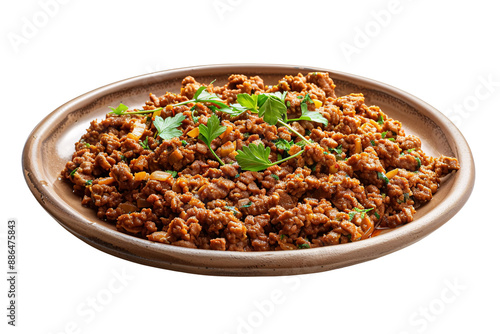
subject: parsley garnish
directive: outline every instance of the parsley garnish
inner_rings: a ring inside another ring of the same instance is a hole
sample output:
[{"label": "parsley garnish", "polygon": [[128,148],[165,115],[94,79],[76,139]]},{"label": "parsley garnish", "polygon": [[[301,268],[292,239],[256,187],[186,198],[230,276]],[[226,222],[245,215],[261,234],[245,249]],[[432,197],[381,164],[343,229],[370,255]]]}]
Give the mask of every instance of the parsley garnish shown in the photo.
[{"label": "parsley garnish", "polygon": [[148,137],[146,137],[141,143],[140,141],[140,145],[141,145],[143,149],[150,150],[150,148],[148,144]]},{"label": "parsley garnish", "polygon": [[274,179],[279,181],[280,180],[279,176],[275,174],[271,174],[271,177],[275,178]]},{"label": "parsley garnish", "polygon": [[239,207],[242,208],[246,208],[250,207],[253,203],[250,201],[246,204]]},{"label": "parsley garnish", "polygon": [[384,119],[383,115],[380,115],[378,120],[377,122],[379,125],[383,125],[384,123]]},{"label": "parsley garnish", "polygon": [[203,141],[207,145],[213,156],[217,159],[221,166],[225,164],[222,161],[215,153],[211,147],[211,142],[216,138],[226,131],[227,127],[220,125],[220,121],[216,114],[212,114],[208,120],[206,125],[200,123],[199,130],[199,139]]},{"label": "parsley garnish", "polygon": [[71,171],[69,175],[72,176],[74,176],[77,171],[79,167],[75,168],[75,169]]},{"label": "parsley garnish", "polygon": [[376,212],[374,212],[375,217],[378,219],[380,219],[380,215]]},{"label": "parsley garnish", "polygon": [[376,146],[376,142],[374,140],[370,140],[370,142],[372,146]]},{"label": "parsley garnish", "polygon": [[305,244],[299,244],[298,247],[300,249],[306,249],[310,248],[310,245],[307,243],[303,243]]},{"label": "parsley garnish", "polygon": [[234,215],[236,216],[239,212],[239,210],[238,212],[235,206],[226,206],[228,205],[224,206],[225,209],[230,210],[233,214]]},{"label": "parsley garnish", "polygon": [[182,140],[181,142],[183,146],[187,146],[188,144],[186,140]]},{"label": "parsley garnish", "polygon": [[389,182],[389,180],[385,174],[381,172],[377,172],[377,177],[385,182],[385,184],[388,184]]},{"label": "parsley garnish", "polygon": [[385,131],[381,133],[382,138],[385,138],[387,134],[388,131]]},{"label": "parsley garnish", "polygon": [[164,119],[158,115],[153,122],[153,123],[158,132],[158,136],[165,140],[168,140],[182,135],[182,131],[176,128],[181,125],[182,121],[186,118],[183,114],[178,114],[173,117],[168,117]]},{"label": "parsley garnish", "polygon": [[357,213],[360,213],[361,215],[361,219],[364,219],[366,213],[373,209],[374,208],[364,209],[360,209],[356,207],[353,208],[354,211],[349,212],[349,221],[353,221],[352,220]]},{"label": "parsley garnish", "polygon": [[237,151],[236,159],[239,165],[243,170],[254,171],[260,171],[266,169],[271,166],[284,162],[297,156],[301,154],[305,150],[302,150],[295,154],[275,162],[274,163],[269,160],[270,153],[271,151],[270,147],[266,147],[260,142],[258,146],[252,143],[247,146],[243,146],[242,149]]},{"label": "parsley garnish", "polygon": [[415,157],[415,158],[417,161],[417,172],[420,168],[422,163],[421,164],[421,159],[419,157]]},{"label": "parsley garnish", "polygon": [[273,141],[277,149],[288,151],[291,147],[292,144],[293,146],[293,141],[290,141],[290,142],[284,139],[280,138],[278,139]]},{"label": "parsley garnish", "polygon": [[322,124],[326,127],[328,125],[328,121],[320,112],[310,111],[309,112],[307,103],[314,103],[311,99],[308,93],[307,93],[300,104],[302,113],[301,117],[296,119],[291,119],[287,121],[289,122],[294,121],[298,121],[303,120],[317,122]]},{"label": "parsley garnish", "polygon": [[177,171],[166,170],[165,172],[166,172],[172,175],[173,178],[177,177],[178,173]]},{"label": "parsley garnish", "polygon": [[107,114],[112,114],[120,116],[120,115],[131,114],[140,114],[153,113],[156,111],[163,110],[163,108],[159,108],[152,110],[141,110],[129,112],[127,112],[128,108],[129,107],[123,104],[124,103],[120,103],[120,104],[117,108],[109,107],[112,111]]}]

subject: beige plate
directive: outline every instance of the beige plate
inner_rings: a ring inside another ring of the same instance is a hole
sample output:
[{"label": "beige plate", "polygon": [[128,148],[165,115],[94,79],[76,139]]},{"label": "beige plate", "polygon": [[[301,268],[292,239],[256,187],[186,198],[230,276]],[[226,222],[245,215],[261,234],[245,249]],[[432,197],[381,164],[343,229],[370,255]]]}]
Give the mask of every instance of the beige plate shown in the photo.
[{"label": "beige plate", "polygon": [[[318,68],[284,65],[230,64],[186,68],[164,71],[131,78],[96,89],[72,100],[58,108],[41,121],[29,136],[23,152],[23,170],[28,186],[41,205],[66,229],[87,243],[105,252],[134,262],[167,269],[199,274],[245,276],[304,274],[329,270],[367,261],[396,251],[417,241],[435,230],[455,215],[466,202],[473,188],[475,175],[473,158],[467,142],[457,128],[443,115],[431,106],[409,94],[390,86],[358,76]],[[457,157],[461,165],[460,171],[448,176],[431,202],[419,209],[413,222],[370,239],[352,243],[311,249],[269,252],[227,252],[191,249],[150,242],[118,232],[113,225],[99,220],[93,210],[81,206],[79,198],[73,194],[70,185],[59,180],[59,173],[71,157],[75,144],[93,119],[102,119],[109,110],[107,106],[116,106],[121,102],[132,108],[140,108],[147,99],[150,92],[161,95],[166,91],[180,92],[181,79],[190,74],[199,81],[207,84],[216,78],[219,83],[225,83],[231,73],[242,73],[250,76],[259,75],[268,84],[275,84],[279,79],[288,74],[306,73],[315,71],[327,71],[335,82],[337,95],[359,92],[365,93],[367,105],[378,105],[391,117],[401,121],[406,132],[419,136],[422,140],[424,151],[433,156],[445,155]]]}]

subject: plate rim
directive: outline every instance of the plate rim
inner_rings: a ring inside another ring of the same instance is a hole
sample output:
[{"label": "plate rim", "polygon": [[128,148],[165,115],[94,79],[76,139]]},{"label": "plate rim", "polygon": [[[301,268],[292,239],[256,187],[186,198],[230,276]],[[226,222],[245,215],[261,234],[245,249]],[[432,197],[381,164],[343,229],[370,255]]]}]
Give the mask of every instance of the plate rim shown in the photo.
[{"label": "plate rim", "polygon": [[[164,70],[132,77],[105,85],[83,94],[65,103],[44,117],[35,127],[29,135],[24,146],[22,156],[23,175],[31,192],[44,209],[64,228],[85,242],[103,251],[127,260],[156,267],[185,272],[214,275],[249,276],[305,274],[340,268],[384,256],[408,246],[425,237],[447,222],[465,205],[473,190],[475,179],[475,166],[472,152],[465,138],[457,127],[441,112],[426,102],[396,87],[358,75],[317,67],[297,65],[277,64],[232,63],[192,66]],[[42,172],[37,169],[35,156],[39,155],[44,133],[60,118],[71,113],[72,109],[91,98],[95,99],[136,86],[141,82],[152,82],[164,76],[192,72],[211,70],[233,70],[244,68],[248,73],[253,69],[275,69],[285,73],[290,70],[309,71],[324,71],[349,82],[355,81],[367,87],[381,91],[414,107],[419,106],[426,111],[425,115],[435,122],[445,133],[449,133],[446,138],[456,153],[461,165],[460,171],[454,173],[452,186],[449,191],[453,195],[446,198],[439,205],[443,212],[437,221],[434,208],[425,215],[388,233],[358,242],[300,250],[247,252],[204,250],[187,248],[153,242],[107,228],[69,211],[56,198],[41,181]],[[166,259],[145,257],[115,245],[124,243],[134,247],[141,247],[145,254],[170,255],[171,264]],[[389,249],[373,253],[389,243],[395,244]],[[89,224],[97,229],[94,233],[86,234]],[[352,258],[346,256],[356,252],[360,255]],[[98,231],[101,238],[94,239]],[[186,257],[192,257],[190,261],[186,261]],[[314,263],[309,262],[311,258],[315,259]],[[305,264],[297,267],[297,263]],[[332,259],[339,260],[332,263]]]}]

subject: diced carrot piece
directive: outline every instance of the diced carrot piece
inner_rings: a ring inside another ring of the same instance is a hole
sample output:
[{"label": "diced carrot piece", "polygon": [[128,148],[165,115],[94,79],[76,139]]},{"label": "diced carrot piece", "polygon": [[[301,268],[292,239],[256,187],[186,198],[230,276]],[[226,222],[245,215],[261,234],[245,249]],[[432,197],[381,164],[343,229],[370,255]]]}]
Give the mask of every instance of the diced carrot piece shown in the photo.
[{"label": "diced carrot piece", "polygon": [[322,102],[320,100],[314,99],[313,100],[314,104],[316,108],[320,108],[322,106]]},{"label": "diced carrot piece", "polygon": [[199,128],[197,127],[195,128],[194,128],[187,133],[187,135],[193,138],[195,138],[199,136]]},{"label": "diced carrot piece", "polygon": [[110,176],[111,177],[107,177],[101,178],[98,180],[98,184],[101,185],[108,185],[114,182],[115,180],[114,178]]},{"label": "diced carrot piece", "polygon": [[396,169],[394,169],[386,173],[387,178],[390,179],[398,174],[399,170],[397,167]]},{"label": "diced carrot piece", "polygon": [[134,180],[136,181],[140,181],[147,180],[149,178],[149,174],[147,172],[141,171],[142,172],[135,173],[134,176]]},{"label": "diced carrot piece", "polygon": [[219,136],[223,139],[233,130],[233,126],[231,125],[227,125],[227,127],[224,133],[223,133]]},{"label": "diced carrot piece", "polygon": [[358,136],[358,138],[355,138],[355,153],[358,154],[362,152],[362,147],[361,140]]}]

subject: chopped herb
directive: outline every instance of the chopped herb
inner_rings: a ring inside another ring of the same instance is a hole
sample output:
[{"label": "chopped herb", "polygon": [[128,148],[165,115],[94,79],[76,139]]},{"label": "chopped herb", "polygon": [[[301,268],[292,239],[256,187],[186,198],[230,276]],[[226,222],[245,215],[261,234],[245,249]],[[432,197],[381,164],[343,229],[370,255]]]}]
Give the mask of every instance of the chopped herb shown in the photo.
[{"label": "chopped herb", "polygon": [[314,163],[310,168],[312,172],[315,172],[317,165],[317,163]]},{"label": "chopped herb", "polygon": [[415,158],[417,161],[417,171],[420,170],[422,164],[420,159],[419,157],[415,157]]},{"label": "chopped herb", "polygon": [[277,180],[279,181],[280,180],[279,176],[275,174],[271,174],[271,178],[272,177]]},{"label": "chopped herb", "polygon": [[235,206],[225,206],[224,208],[231,211],[233,214],[234,215],[236,216],[239,212],[239,210],[238,212]]},{"label": "chopped herb", "polygon": [[240,174],[236,174],[235,177],[235,178],[239,178],[240,176]]},{"label": "chopped herb", "polygon": [[386,136],[388,131],[385,131],[381,133],[382,138],[384,139]]},{"label": "chopped herb", "polygon": [[370,140],[370,142],[372,146],[376,146],[376,142],[374,140]]},{"label": "chopped herb", "polygon": [[250,201],[246,204],[239,207],[242,208],[246,208],[250,207],[253,203]]},{"label": "chopped herb", "polygon": [[283,234],[280,235],[280,240],[283,240],[285,237],[285,235]]},{"label": "chopped herb", "polygon": [[326,126],[328,125],[328,121],[320,112],[310,111],[308,109],[308,104],[306,103],[314,103],[310,97],[308,93],[307,93],[300,104],[302,113],[300,118],[287,120],[289,121],[288,122],[294,121],[298,121],[303,120],[317,122],[322,124]]},{"label": "chopped herb", "polygon": [[303,243],[305,244],[299,244],[298,247],[300,249],[309,249],[310,247],[311,246],[307,243]]},{"label": "chopped herb", "polygon": [[360,213],[361,215],[361,219],[364,219],[366,213],[372,210],[374,208],[364,209],[360,209],[356,207],[353,208],[354,211],[349,212],[349,221],[351,221],[357,213]]},{"label": "chopped herb", "polygon": [[389,182],[389,180],[385,174],[381,172],[377,172],[377,177],[385,182],[385,184],[388,184]]},{"label": "chopped herb", "polygon": [[172,175],[173,178],[177,177],[178,173],[177,171],[168,170],[164,171]]},{"label": "chopped herb", "polygon": [[221,166],[225,164],[222,161],[215,153],[211,147],[211,142],[216,138],[226,131],[227,127],[220,125],[220,120],[214,112],[208,120],[206,125],[200,123],[199,130],[199,139],[203,141],[207,145],[209,149],[212,153],[215,158],[217,159]]},{"label": "chopped herb", "polygon": [[389,140],[394,142],[395,140],[395,138],[386,138]]},{"label": "chopped herb", "polygon": [[74,176],[77,171],[79,167],[78,167],[74,169],[70,172],[70,174],[68,175],[73,176]]},{"label": "chopped herb", "polygon": [[118,116],[128,114],[126,115],[133,114],[146,114],[153,113],[156,111],[163,110],[163,108],[159,108],[151,110],[140,110],[129,112],[127,112],[128,108],[129,107],[121,103],[120,104],[117,108],[109,107],[112,111],[107,114],[113,114]]},{"label": "chopped herb", "polygon": [[159,116],[155,117],[153,124],[158,131],[158,135],[164,140],[169,140],[173,138],[178,137],[182,135],[182,131],[177,128],[181,125],[182,121],[186,118],[184,115],[179,113],[173,117],[168,117],[164,119]]},{"label": "chopped herb", "polygon": [[192,114],[192,119],[195,124],[199,122],[199,116],[193,116]]},{"label": "chopped herb", "polygon": [[84,183],[87,185],[91,185],[93,181],[92,180],[88,180]]},{"label": "chopped herb", "polygon": [[291,147],[292,144],[293,146],[293,141],[290,141],[290,142],[282,138],[280,138],[278,139],[273,141],[277,149],[288,151]]},{"label": "chopped herb", "polygon": [[306,140],[302,140],[296,143],[292,143],[300,147],[303,147],[307,145],[308,144],[310,143],[305,141]]},{"label": "chopped herb", "polygon": [[404,202],[406,203],[410,196],[409,193],[405,193],[403,194],[404,198]]},{"label": "chopped herb", "polygon": [[188,144],[189,143],[185,140],[182,140],[181,142],[183,146],[187,146]]},{"label": "chopped herb", "polygon": [[242,149],[237,151],[236,159],[239,165],[243,170],[254,171],[260,171],[266,169],[271,166],[281,163],[297,156],[301,154],[305,150],[302,150],[295,154],[283,159],[281,159],[273,163],[269,159],[270,154],[271,150],[270,147],[266,147],[260,142],[258,146],[250,142],[249,146],[243,146]]},{"label": "chopped herb", "polygon": [[140,144],[143,149],[150,150],[150,148],[148,144],[148,137],[146,137],[142,142],[141,140]]},{"label": "chopped herb", "polygon": [[323,151],[324,156],[325,155],[328,155],[330,153],[327,151]]},{"label": "chopped herb", "polygon": [[128,162],[128,158],[127,160],[126,156],[122,155],[120,155],[121,160],[125,162],[126,164]]},{"label": "chopped herb", "polygon": [[351,234],[349,234],[346,236],[348,240],[348,242],[352,242],[351,238],[352,238]]},{"label": "chopped herb", "polygon": [[246,133],[248,132],[244,133],[243,132],[243,137],[244,139],[248,139],[248,138],[250,135],[250,133]]},{"label": "chopped herb", "polygon": [[375,217],[378,219],[380,219],[380,215],[376,212],[374,212]]},{"label": "chopped herb", "polygon": [[384,119],[383,115],[380,115],[378,120],[377,122],[379,125],[383,125],[384,123]]},{"label": "chopped herb", "polygon": [[92,146],[88,143],[85,143],[86,147],[89,148]]},{"label": "chopped herb", "polygon": [[407,152],[410,153],[416,149],[414,148],[410,148],[412,149],[408,149]]}]

